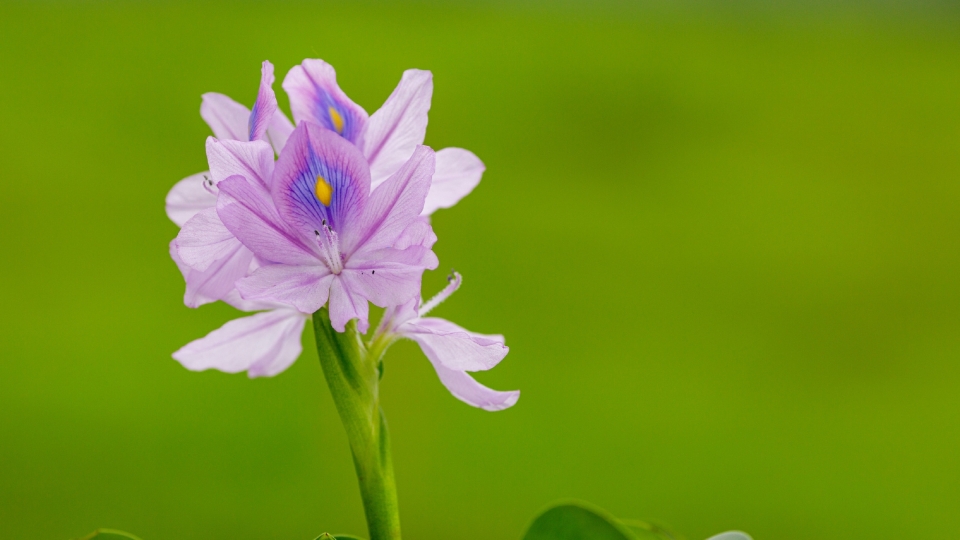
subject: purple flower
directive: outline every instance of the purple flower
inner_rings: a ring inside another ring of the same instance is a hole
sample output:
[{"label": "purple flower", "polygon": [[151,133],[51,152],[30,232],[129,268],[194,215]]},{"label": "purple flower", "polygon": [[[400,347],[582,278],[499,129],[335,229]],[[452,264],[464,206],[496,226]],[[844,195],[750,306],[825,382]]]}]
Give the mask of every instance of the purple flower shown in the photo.
[{"label": "purple flower", "polygon": [[[334,132],[305,121],[296,128],[280,156],[270,182],[264,183],[257,174],[235,175],[221,181],[216,211],[224,226],[265,264],[235,284],[243,299],[275,302],[295,307],[303,313],[313,313],[328,302],[333,327],[342,333],[348,320],[357,318],[360,331],[367,331],[368,301],[382,307],[400,304],[417,295],[423,270],[437,267],[436,257],[426,244],[433,234],[420,215],[434,169],[434,152],[425,146],[417,147],[408,161],[371,193],[369,167],[359,150]],[[186,260],[183,244],[179,243],[181,256]],[[208,244],[207,250],[216,250],[216,245]]]},{"label": "purple flower", "polygon": [[469,372],[489,370],[498,364],[509,351],[502,335],[486,335],[470,332],[447,320],[424,316],[459,288],[463,278],[457,273],[452,273],[449,285],[432,299],[420,306],[421,300],[416,298],[387,310],[372,340],[373,344],[382,343],[384,348],[397,339],[406,338],[416,342],[433,365],[441,381],[454,396],[466,403],[491,412],[508,408],[515,404],[519,397],[519,391],[496,391],[480,384],[470,376]]},{"label": "purple flower", "polygon": [[[413,69],[405,71],[400,82],[381,108],[370,116],[338,87],[334,68],[322,60],[308,59],[289,71],[282,84],[290,99],[291,109],[296,123],[311,122],[336,132],[359,148],[369,163],[372,187],[376,188],[394,173],[424,141],[433,89],[432,74],[428,71]],[[474,189],[479,182],[485,168],[483,164],[473,153],[461,148],[446,148],[436,152],[436,171],[422,211],[426,216],[438,209],[451,207]]]},{"label": "purple flower", "polygon": [[[204,94],[201,113],[218,139],[208,138],[207,149],[210,171],[193,175],[179,182],[167,196],[167,213],[183,229],[171,246],[171,254],[186,280],[185,304],[194,307],[220,299],[243,311],[267,311],[235,320],[182,348],[173,355],[186,367],[197,370],[214,368],[229,372],[248,371],[250,377],[275,375],[291,364],[301,352],[300,336],[306,316],[298,307],[269,299],[276,295],[290,300],[297,290],[314,292],[299,303],[305,309],[322,306],[324,293],[331,303],[331,316],[341,326],[355,314],[366,331],[367,298],[381,305],[411,293],[415,276],[417,298],[421,269],[435,267],[437,260],[430,249],[436,239],[426,218],[411,220],[382,255],[393,257],[386,269],[367,268],[371,250],[352,249],[350,263],[335,274],[338,248],[342,260],[356,238],[349,238],[346,247],[332,221],[314,231],[314,244],[299,245],[315,254],[332,275],[299,282],[302,287],[282,292],[275,286],[262,290],[272,273],[282,272],[271,259],[261,260],[226,227],[216,208],[220,182],[234,175],[244,178],[233,183],[242,193],[255,195],[245,202],[274,203],[265,199],[273,178],[273,154],[281,154],[294,127],[277,108],[272,64],[264,61],[258,95],[252,111],[221,94]],[[311,120],[344,137],[370,158],[370,188],[378,188],[412,156],[424,138],[432,89],[430,72],[409,69],[385,105],[370,118],[337,87],[332,67],[319,60],[308,60],[293,69],[284,81],[298,123]],[[425,216],[442,207],[450,207],[477,185],[485,167],[472,153],[455,147],[436,152],[436,167],[420,214]],[[243,300],[235,286],[238,280],[250,276],[244,281],[247,293],[259,299]],[[280,219],[271,221],[277,231],[299,235]],[[367,249],[390,235],[382,232],[379,238],[367,238]],[[313,93],[301,91],[305,82],[316,84]],[[301,114],[304,107],[314,106],[316,114]],[[241,199],[226,199],[224,206],[241,203]],[[253,275],[262,264],[275,267]],[[391,290],[389,279],[397,279],[400,286]],[[369,282],[379,271],[384,280]],[[395,232],[395,223],[383,229]],[[424,164],[420,164],[420,188]]]}]

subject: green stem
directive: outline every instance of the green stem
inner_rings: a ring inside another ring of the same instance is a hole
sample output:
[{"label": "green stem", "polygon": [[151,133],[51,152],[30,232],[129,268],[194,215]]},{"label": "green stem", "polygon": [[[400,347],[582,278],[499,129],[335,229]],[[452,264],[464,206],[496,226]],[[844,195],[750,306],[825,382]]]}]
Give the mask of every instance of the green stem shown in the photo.
[{"label": "green stem", "polygon": [[336,332],[331,325],[327,309],[323,308],[313,315],[314,331],[320,363],[347,435],[353,456],[368,525],[370,540],[401,540],[396,489],[386,422],[379,404],[379,374],[377,365],[380,356],[374,359],[364,346],[354,320],[349,322],[344,333]]}]

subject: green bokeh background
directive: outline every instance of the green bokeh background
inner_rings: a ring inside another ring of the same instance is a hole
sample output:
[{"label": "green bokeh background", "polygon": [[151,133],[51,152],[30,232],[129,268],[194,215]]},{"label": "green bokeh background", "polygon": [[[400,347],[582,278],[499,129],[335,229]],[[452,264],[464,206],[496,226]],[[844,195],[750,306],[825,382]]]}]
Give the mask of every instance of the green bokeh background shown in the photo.
[{"label": "green bokeh background", "polygon": [[205,168],[199,94],[219,90],[250,106],[264,58],[275,62],[279,78],[306,56],[333,62],[345,92],[372,113],[410,66],[433,70],[436,83],[427,144],[471,148],[488,164],[483,182],[469,198],[435,216],[441,270],[425,276],[425,293],[439,289],[450,266],[464,274],[464,288],[435,312],[475,331],[506,334],[512,353],[480,381],[497,388],[523,390],[517,407],[493,414],[471,408],[449,396],[416,346],[403,342],[388,353],[383,393],[393,438],[404,531],[407,539],[517,539],[537,511],[554,499],[587,498],[619,516],[668,522],[692,540],[737,527],[761,539],[957,538],[960,511],[960,15],[940,7],[778,5],[662,4],[647,7],[488,3],[334,4],[93,3],[0,4],[0,143],[0,233],[3,304],[0,327],[0,537],[61,540],[104,526],[131,530],[146,540],[309,539],[324,531],[366,533],[348,448],[307,332],[303,357],[274,379],[186,371],[169,354],[238,314],[226,306],[183,307],[181,278],[166,253],[176,229],[163,214],[163,197],[176,180]]}]

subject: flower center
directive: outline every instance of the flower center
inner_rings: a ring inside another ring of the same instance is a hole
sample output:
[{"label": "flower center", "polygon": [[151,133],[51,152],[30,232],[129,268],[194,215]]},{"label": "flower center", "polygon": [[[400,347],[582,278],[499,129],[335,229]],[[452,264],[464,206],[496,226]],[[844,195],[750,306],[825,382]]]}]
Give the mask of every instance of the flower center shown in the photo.
[{"label": "flower center", "polygon": [[337,233],[328,226],[325,219],[321,231],[314,231],[320,251],[322,260],[328,267],[333,274],[340,274],[343,269],[343,258],[340,249],[338,237]]}]

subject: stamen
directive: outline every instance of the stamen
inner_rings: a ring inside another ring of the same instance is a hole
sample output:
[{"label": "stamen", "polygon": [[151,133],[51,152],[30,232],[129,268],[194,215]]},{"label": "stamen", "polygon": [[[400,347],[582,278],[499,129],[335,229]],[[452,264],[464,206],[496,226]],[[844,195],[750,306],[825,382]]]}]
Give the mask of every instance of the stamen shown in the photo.
[{"label": "stamen", "polygon": [[325,220],[323,222],[322,232],[315,230],[316,239],[324,262],[333,274],[339,274],[343,269],[343,262],[339,246],[339,242],[337,233],[327,226]]},{"label": "stamen", "polygon": [[204,180],[203,180],[202,184],[206,191],[213,195],[217,195],[219,190],[215,190],[215,185],[212,179],[208,175],[203,175]]},{"label": "stamen", "polygon": [[460,286],[462,282],[462,276],[454,270],[451,270],[451,274],[447,276],[448,285],[428,301],[423,303],[419,311],[419,316],[422,317],[452,295]]}]

